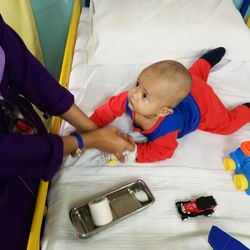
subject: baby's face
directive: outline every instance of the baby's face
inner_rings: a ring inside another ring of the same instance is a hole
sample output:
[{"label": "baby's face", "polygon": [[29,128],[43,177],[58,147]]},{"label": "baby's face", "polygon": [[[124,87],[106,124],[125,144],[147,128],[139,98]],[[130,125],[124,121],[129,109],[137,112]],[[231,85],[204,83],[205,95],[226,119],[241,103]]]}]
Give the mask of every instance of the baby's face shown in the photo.
[{"label": "baby's face", "polygon": [[150,70],[147,70],[142,72],[134,86],[129,90],[128,95],[128,100],[130,109],[139,114],[148,117],[153,117],[157,116],[160,111],[163,107],[163,102],[161,93],[162,91],[162,84],[161,80],[156,77]]}]

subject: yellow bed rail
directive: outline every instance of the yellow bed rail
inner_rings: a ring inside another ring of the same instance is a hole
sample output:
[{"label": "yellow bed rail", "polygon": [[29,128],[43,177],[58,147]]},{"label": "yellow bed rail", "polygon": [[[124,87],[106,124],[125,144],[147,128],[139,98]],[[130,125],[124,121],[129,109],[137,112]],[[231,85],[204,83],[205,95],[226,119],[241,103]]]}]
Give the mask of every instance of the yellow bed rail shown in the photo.
[{"label": "yellow bed rail", "polygon": [[[74,0],[74,2],[68,34],[64,55],[61,71],[60,77],[59,81],[61,85],[67,88],[68,86],[73,57],[78,25],[81,11],[81,4],[80,0]],[[27,250],[40,250],[40,245],[41,229],[43,218],[46,214],[47,210],[46,205],[46,200],[48,188],[49,183],[42,180],[41,179],[37,198],[33,218],[30,232],[28,241]],[[51,133],[58,133],[59,131],[61,121],[59,117],[53,117],[51,123]]]},{"label": "yellow bed rail", "polygon": [[[71,68],[73,59],[75,43],[76,39],[78,25],[81,11],[81,7],[80,0],[75,0],[74,3],[71,20],[65,49],[61,72],[59,81],[61,85],[67,88],[68,86]],[[53,117],[52,120],[51,132],[54,133],[58,133],[59,129],[60,129],[61,119],[58,117]]]}]

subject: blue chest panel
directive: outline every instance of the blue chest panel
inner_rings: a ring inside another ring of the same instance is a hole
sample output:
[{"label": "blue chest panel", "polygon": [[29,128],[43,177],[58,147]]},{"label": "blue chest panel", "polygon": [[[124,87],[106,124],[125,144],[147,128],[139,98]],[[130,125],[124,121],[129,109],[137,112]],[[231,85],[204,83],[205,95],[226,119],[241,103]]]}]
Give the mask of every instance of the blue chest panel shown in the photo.
[{"label": "blue chest panel", "polygon": [[[148,139],[149,141],[153,141],[162,136],[174,131],[179,131],[178,138],[180,138],[189,133],[197,129],[198,126],[200,122],[200,111],[198,106],[196,102],[191,94],[188,94],[182,101],[182,102],[177,105],[174,109],[174,113],[165,117],[165,118],[159,125],[155,130],[150,133],[146,134],[144,134]],[[132,112],[130,108],[128,106],[128,101],[127,99],[126,106],[126,111],[129,115],[132,120]]]}]

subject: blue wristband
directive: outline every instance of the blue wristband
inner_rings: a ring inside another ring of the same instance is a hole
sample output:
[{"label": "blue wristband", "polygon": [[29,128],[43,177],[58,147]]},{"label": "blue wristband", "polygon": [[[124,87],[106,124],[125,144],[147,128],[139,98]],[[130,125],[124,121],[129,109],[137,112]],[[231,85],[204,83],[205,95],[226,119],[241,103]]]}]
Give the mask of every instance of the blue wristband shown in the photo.
[{"label": "blue wristband", "polygon": [[77,137],[76,138],[78,143],[78,147],[75,152],[74,155],[76,155],[80,156],[81,152],[82,154],[82,149],[84,148],[84,144],[81,136],[79,133],[74,131],[75,132],[71,132],[70,135],[71,136]]}]

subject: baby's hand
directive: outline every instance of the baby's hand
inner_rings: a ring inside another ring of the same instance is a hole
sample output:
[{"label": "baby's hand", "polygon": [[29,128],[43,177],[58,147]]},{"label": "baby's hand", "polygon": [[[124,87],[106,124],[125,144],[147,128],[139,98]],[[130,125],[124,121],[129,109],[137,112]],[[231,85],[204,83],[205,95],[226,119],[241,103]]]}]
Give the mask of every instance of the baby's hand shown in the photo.
[{"label": "baby's hand", "polygon": [[118,159],[121,162],[135,162],[137,157],[137,147],[135,144],[135,150],[132,152],[126,151],[121,154],[114,154],[116,155],[110,154],[106,156],[106,157],[108,165],[112,166],[113,165],[117,162]]}]

